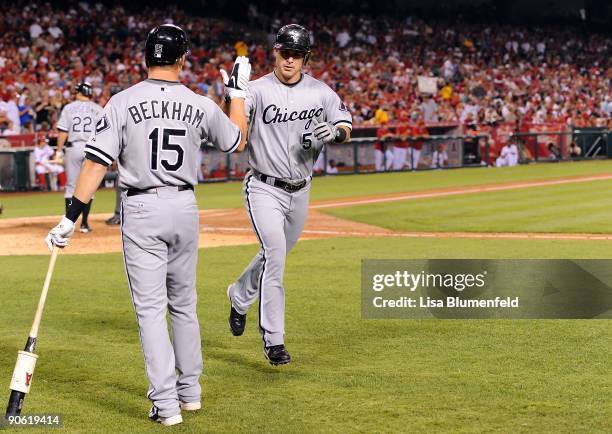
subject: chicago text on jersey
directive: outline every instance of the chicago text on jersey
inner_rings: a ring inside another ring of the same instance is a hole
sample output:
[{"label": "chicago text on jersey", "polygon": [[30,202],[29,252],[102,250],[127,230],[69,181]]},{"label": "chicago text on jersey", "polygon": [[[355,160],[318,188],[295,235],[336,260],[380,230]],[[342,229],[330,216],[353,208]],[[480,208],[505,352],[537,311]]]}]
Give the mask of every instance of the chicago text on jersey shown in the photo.
[{"label": "chicago text on jersey", "polygon": [[[308,129],[313,117],[319,117],[323,112],[323,108],[315,108],[308,110],[304,110],[300,112],[293,111],[289,114],[287,108],[282,109],[273,104],[266,106],[263,112],[263,122],[266,124],[277,123],[281,123],[299,120],[308,120],[304,128]],[[284,110],[284,114],[280,112]]]}]

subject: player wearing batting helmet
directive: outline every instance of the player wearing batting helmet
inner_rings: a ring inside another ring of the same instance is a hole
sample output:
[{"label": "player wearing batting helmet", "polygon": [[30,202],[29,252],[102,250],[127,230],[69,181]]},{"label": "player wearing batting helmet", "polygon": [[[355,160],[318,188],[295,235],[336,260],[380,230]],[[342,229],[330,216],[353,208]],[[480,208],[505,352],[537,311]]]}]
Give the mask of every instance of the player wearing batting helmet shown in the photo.
[{"label": "player wearing batting helmet", "polygon": [[88,82],[83,81],[78,84],[75,88],[75,92],[84,96],[90,98],[93,96],[93,89],[92,85]]},{"label": "player wearing batting helmet", "polygon": [[281,28],[277,34],[274,46],[274,49],[280,51],[293,51],[301,54],[304,66],[307,63],[311,53],[310,33],[302,26],[297,24],[289,24]]},{"label": "player wearing batting helmet", "polygon": [[153,28],[149,33],[145,45],[145,60],[147,67],[175,65],[183,56],[188,56],[190,52],[188,40],[187,36],[183,29],[173,24],[165,24]]},{"label": "player wearing batting helmet", "polygon": [[[229,119],[210,98],[196,94],[179,82],[179,75],[189,51],[187,35],[179,26],[164,24],[151,30],[146,40],[145,55],[148,72],[147,79],[111,97],[95,129],[95,133],[85,146],[86,160],[68,212],[58,225],[48,233],[47,242],[50,248],[66,246],[74,230],[74,223],[101,182],[109,165],[117,161],[122,195],[121,229],[126,273],[138,324],[147,374],[150,384],[147,395],[153,405],[148,417],[166,426],[182,423],[181,410],[192,411],[201,408],[201,388],[198,381],[202,371],[201,337],[197,315],[196,272],[198,254],[199,216],[193,185],[197,183],[196,159],[202,141],[207,141],[225,153],[243,150],[246,140],[246,124],[244,101],[250,70],[248,59],[236,62],[227,91],[230,100]],[[167,314],[171,322],[172,340],[168,331]]]},{"label": "player wearing batting helmet", "polygon": [[248,154],[251,171],[247,174],[244,185],[245,204],[248,216],[261,245],[260,250],[236,281],[227,287],[230,304],[229,325],[233,335],[238,336],[244,332],[247,311],[259,296],[259,327],[263,340],[265,357],[273,366],[291,362],[291,357],[285,346],[285,289],[283,283],[286,256],[298,240],[306,220],[313,166],[325,144],[346,142],[349,138],[352,126],[352,117],[338,95],[327,85],[302,71],[311,53],[310,35],[307,29],[297,24],[290,24],[279,29],[274,46],[275,67],[272,72],[250,83],[245,105],[250,121]]}]

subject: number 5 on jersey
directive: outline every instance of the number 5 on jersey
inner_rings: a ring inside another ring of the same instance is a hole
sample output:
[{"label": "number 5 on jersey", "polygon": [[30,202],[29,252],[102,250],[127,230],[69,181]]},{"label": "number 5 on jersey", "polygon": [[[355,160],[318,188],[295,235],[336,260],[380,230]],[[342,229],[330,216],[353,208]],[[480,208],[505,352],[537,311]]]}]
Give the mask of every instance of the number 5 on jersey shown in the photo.
[{"label": "number 5 on jersey", "polygon": [[307,132],[302,134],[301,138],[302,144],[302,148],[305,150],[309,150],[312,146],[312,141],[311,136],[312,138],[312,134],[311,132]]},{"label": "number 5 on jersey", "polygon": [[[155,127],[151,132],[148,137],[151,143],[151,158],[150,160],[151,170],[157,171],[159,163],[167,171],[174,172],[180,169],[184,160],[184,151],[180,144],[171,142],[173,137],[186,137],[186,129],[177,129],[159,128]],[[162,140],[161,151],[171,151],[176,153],[176,159],[173,164],[168,158],[161,158],[161,153],[159,149],[159,134],[161,130]]]}]

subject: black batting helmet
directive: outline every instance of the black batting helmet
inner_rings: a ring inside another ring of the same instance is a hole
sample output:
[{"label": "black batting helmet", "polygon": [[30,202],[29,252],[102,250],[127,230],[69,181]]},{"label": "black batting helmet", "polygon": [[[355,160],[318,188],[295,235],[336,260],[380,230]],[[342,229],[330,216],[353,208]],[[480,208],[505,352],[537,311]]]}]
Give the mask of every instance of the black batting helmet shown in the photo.
[{"label": "black batting helmet", "polygon": [[184,30],[177,26],[172,24],[163,24],[152,29],[148,34],[145,46],[145,58],[147,66],[174,65],[182,55],[189,54],[189,45],[187,36]]},{"label": "black batting helmet", "polygon": [[79,93],[87,97],[91,97],[93,94],[93,87],[90,82],[82,81],[75,88],[75,92]]},{"label": "black batting helmet", "polygon": [[297,24],[289,24],[282,27],[277,34],[274,48],[281,50],[291,50],[300,52],[304,54],[304,62],[306,63],[311,52],[310,38],[310,34],[308,30],[302,26]]}]

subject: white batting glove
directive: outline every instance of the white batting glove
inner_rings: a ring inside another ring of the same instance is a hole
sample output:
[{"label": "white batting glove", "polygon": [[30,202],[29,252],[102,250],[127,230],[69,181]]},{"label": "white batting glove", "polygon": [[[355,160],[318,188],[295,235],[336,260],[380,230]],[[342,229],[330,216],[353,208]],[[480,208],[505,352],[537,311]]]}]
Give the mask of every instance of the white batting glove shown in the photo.
[{"label": "white batting glove", "polygon": [[230,75],[228,76],[227,72],[221,67],[220,71],[225,87],[226,95],[228,95],[230,99],[239,98],[246,98],[246,93],[251,72],[251,65],[247,56],[237,56]]},{"label": "white batting glove", "polygon": [[336,138],[338,131],[337,127],[332,124],[328,122],[324,122],[318,123],[315,118],[314,123],[315,123],[314,132],[315,137],[325,143],[330,143]]},{"label": "white batting glove", "polygon": [[53,247],[57,246],[61,248],[66,247],[68,244],[70,239],[74,232],[75,224],[70,220],[64,216],[58,225],[51,229],[47,236],[46,235],[45,241],[50,251],[53,251]]},{"label": "white batting glove", "polygon": [[55,159],[60,160],[62,160],[64,156],[64,151],[62,150],[56,150],[55,155]]}]

